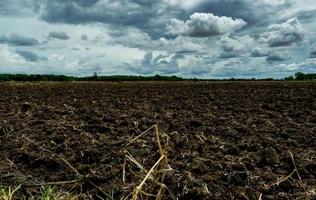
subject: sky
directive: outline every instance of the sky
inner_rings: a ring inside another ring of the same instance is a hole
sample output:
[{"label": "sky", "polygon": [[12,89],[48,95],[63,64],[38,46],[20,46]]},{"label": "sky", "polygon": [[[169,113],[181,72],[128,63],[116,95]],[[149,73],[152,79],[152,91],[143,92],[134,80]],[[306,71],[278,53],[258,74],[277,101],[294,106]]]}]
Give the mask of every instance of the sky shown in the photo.
[{"label": "sky", "polygon": [[294,74],[299,71],[307,73],[316,73],[316,4],[314,0],[136,0],[0,0],[0,73],[55,74],[61,74],[79,76],[90,76],[95,72],[100,75],[141,75],[148,76],[157,74],[204,78],[265,78],[270,77],[279,78]]}]

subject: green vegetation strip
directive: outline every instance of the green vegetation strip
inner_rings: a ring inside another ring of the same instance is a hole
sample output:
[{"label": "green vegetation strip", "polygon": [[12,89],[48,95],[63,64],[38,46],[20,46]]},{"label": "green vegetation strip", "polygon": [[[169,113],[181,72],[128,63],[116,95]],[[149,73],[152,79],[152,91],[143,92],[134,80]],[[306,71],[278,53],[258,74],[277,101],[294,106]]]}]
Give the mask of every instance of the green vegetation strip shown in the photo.
[{"label": "green vegetation strip", "polygon": [[0,74],[0,81],[183,81],[187,80],[192,81],[268,81],[279,80],[292,81],[296,80],[299,81],[316,80],[316,74],[305,74],[301,72],[297,72],[294,76],[285,77],[284,79],[275,79],[271,78],[257,79],[253,78],[249,79],[240,79],[236,78],[224,79],[205,79],[189,78],[185,78],[174,76],[163,76],[159,75],[151,76],[135,76],[123,75],[103,76],[99,76],[95,73],[93,76],[85,77],[79,77],[62,75],[44,74],[45,75],[37,74]]}]

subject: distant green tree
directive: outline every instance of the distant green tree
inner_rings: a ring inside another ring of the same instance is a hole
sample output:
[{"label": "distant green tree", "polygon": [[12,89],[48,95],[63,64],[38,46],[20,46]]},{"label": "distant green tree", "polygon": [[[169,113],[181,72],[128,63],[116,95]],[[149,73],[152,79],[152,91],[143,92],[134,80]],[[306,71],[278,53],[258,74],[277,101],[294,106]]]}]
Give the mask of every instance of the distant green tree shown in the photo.
[{"label": "distant green tree", "polygon": [[287,81],[293,81],[294,79],[294,77],[292,76],[288,76],[290,77],[285,77],[284,80]]},{"label": "distant green tree", "polygon": [[302,72],[298,72],[296,73],[295,74],[295,79],[298,80],[305,80],[305,74]]}]

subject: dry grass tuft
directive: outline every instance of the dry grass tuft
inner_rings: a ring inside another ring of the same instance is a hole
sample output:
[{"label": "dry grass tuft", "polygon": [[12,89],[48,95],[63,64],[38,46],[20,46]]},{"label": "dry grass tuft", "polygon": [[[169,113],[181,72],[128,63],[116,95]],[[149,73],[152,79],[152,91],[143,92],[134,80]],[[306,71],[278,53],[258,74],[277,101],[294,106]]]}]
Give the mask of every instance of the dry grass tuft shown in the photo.
[{"label": "dry grass tuft", "polygon": [[[175,199],[172,193],[164,183],[165,178],[167,174],[171,172],[172,170],[168,163],[168,137],[162,137],[165,136],[159,130],[157,125],[153,126],[137,136],[128,143],[125,147],[127,147],[148,133],[152,130],[154,130],[155,136],[155,140],[159,150],[160,157],[150,169],[148,170],[138,161],[125,149],[124,151],[126,154],[127,161],[128,161],[134,165],[139,169],[139,173],[132,173],[139,178],[140,182],[137,186],[136,184],[131,195],[131,199],[136,200],[141,199],[143,200],[155,198],[155,199],[159,200],[163,199],[166,191],[168,191],[170,196]],[[123,180],[125,183],[126,167],[126,162],[124,162],[123,171]]]}]

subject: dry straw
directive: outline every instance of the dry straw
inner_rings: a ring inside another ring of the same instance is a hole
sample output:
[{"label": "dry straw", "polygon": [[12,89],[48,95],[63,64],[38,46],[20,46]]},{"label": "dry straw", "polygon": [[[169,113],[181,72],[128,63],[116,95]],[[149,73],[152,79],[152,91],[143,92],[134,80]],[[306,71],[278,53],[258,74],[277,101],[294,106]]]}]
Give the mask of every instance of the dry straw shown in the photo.
[{"label": "dry straw", "polygon": [[[164,183],[163,183],[166,176],[172,170],[168,163],[168,139],[163,139],[163,135],[159,130],[157,124],[148,129],[131,140],[125,147],[127,147],[148,133],[153,129],[155,133],[155,138],[157,145],[159,149],[159,153],[160,157],[150,169],[151,170],[146,170],[144,166],[142,166],[125,148],[126,158],[133,164],[139,168],[140,183],[135,187],[131,195],[132,200],[136,200],[141,199],[143,200],[155,198],[155,199],[159,200],[163,198],[165,194],[165,191],[168,191],[171,198],[176,199],[172,193]],[[123,181],[125,181],[125,175],[126,173],[125,168],[126,162],[124,162],[123,171]]]}]

